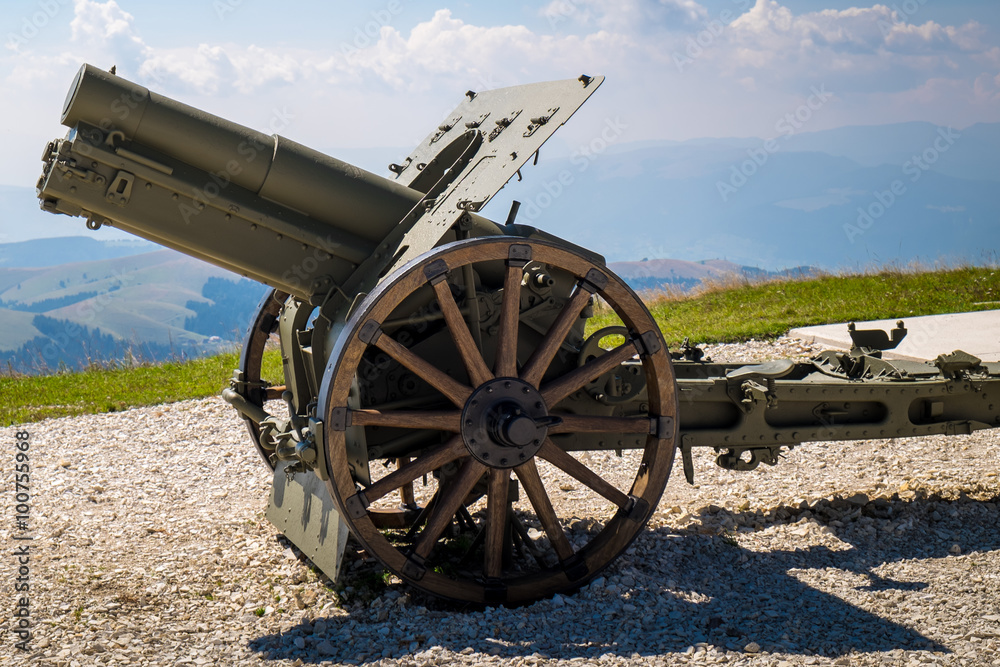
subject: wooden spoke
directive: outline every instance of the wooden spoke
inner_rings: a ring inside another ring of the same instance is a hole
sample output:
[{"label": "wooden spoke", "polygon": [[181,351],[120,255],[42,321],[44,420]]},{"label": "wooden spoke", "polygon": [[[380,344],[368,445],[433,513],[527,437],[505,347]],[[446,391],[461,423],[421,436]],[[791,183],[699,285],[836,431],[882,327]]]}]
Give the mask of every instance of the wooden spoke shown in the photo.
[{"label": "wooden spoke", "polygon": [[478,386],[486,382],[494,377],[487,366],[467,324],[461,313],[452,293],[449,284],[446,280],[440,280],[432,284],[443,314],[452,337],[467,369],[473,386]]},{"label": "wooden spoke", "polygon": [[522,368],[521,379],[537,387],[566,336],[572,327],[578,320],[583,309],[589,301],[591,294],[586,290],[578,286],[575,291],[553,323],[545,337]]},{"label": "wooden spoke", "polygon": [[[463,280],[466,291],[465,315],[467,324],[476,346],[477,350],[483,350],[482,340],[481,317],[480,306],[475,284],[475,274],[472,264],[467,264],[462,267]],[[468,295],[472,295],[470,299]]]},{"label": "wooden spoke", "polygon": [[524,487],[530,501],[559,559],[565,561],[573,555],[573,548],[559,523],[556,515],[537,470],[534,460],[529,458],[528,462],[514,469],[515,473]]},{"label": "wooden spoke", "polygon": [[637,352],[633,341],[628,340],[624,344],[597,357],[557,379],[545,385],[540,392],[547,406],[552,407],[567,396],[576,391],[597,377],[615,368],[625,361],[632,358]]},{"label": "wooden spoke", "polygon": [[376,404],[366,406],[367,409],[383,412],[387,412],[396,410],[440,408],[445,401],[429,392],[420,395],[407,397]]},{"label": "wooden spoke", "polygon": [[469,457],[449,487],[445,488],[428,519],[426,528],[422,531],[413,551],[419,556],[427,558],[430,554],[434,546],[486,469],[484,465]]},{"label": "wooden spoke", "polygon": [[383,412],[371,409],[350,410],[350,426],[376,426],[411,429],[428,429],[448,431],[458,433],[461,427],[461,412],[456,410],[428,411],[407,411],[399,410]]},{"label": "wooden spoke", "polygon": [[510,473],[508,469],[490,469],[489,474],[489,482],[487,498],[487,506],[484,573],[488,577],[500,577],[502,570],[504,539],[508,518]]},{"label": "wooden spoke", "polygon": [[[400,498],[401,502],[406,508],[416,507],[416,500],[412,481],[399,486]],[[410,457],[402,457],[397,460],[397,470],[403,467],[410,462]]]},{"label": "wooden spoke", "polygon": [[558,414],[562,422],[547,429],[549,434],[570,433],[600,433],[607,432],[630,433],[650,433],[650,417],[623,417],[601,416],[589,416],[562,414]]},{"label": "wooden spoke", "polygon": [[369,502],[374,502],[396,489],[468,453],[461,436],[456,435],[447,442],[433,448],[369,486],[363,491]]},{"label": "wooden spoke", "polygon": [[547,438],[537,454],[603,497],[620,507],[625,507],[629,502],[628,496],[609,483],[584,465],[571,455],[554,444],[550,439]]},{"label": "wooden spoke", "polygon": [[434,387],[443,394],[457,406],[461,408],[472,392],[471,388],[455,380],[439,369],[412,352],[387,335],[383,334],[379,336],[375,344],[380,349]]},{"label": "wooden spoke", "polygon": [[523,278],[523,268],[518,266],[508,266],[506,271],[498,330],[498,338],[495,368],[496,377],[517,377],[517,346],[520,306],[520,298],[521,282]]}]

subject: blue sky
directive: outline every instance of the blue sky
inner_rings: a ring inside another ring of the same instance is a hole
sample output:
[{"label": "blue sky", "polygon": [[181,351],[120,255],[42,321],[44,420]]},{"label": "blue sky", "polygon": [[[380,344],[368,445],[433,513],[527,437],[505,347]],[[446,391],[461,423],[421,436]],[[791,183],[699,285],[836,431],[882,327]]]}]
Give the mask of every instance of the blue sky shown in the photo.
[{"label": "blue sky", "polygon": [[167,95],[258,129],[278,128],[280,134],[329,152],[370,147],[396,147],[405,153],[439,123],[465,91],[599,73],[608,76],[606,84],[557,137],[566,147],[589,140],[615,118],[626,128],[622,141],[679,140],[709,136],[775,136],[781,119],[815,97],[816,89],[830,93],[800,131],[917,120],[957,127],[1000,119],[1000,3],[995,0],[895,0],[882,4],[836,0],[563,0],[499,3],[407,1],[345,2],[238,0],[177,0],[167,3],[84,0],[5,0],[0,11],[0,96],[5,157],[0,162],[0,184],[31,186],[38,174],[38,157],[46,141],[65,132],[57,120],[66,91],[81,62],[118,67],[118,73]]}]

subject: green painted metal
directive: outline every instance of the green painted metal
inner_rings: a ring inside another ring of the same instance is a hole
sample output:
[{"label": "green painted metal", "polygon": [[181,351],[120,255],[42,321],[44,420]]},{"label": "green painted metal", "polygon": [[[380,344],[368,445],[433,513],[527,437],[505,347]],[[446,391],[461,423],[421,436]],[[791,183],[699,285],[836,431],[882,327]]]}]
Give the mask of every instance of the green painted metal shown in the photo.
[{"label": "green painted metal", "polygon": [[776,464],[779,451],[808,441],[845,441],[917,436],[967,434],[977,430],[1000,427],[1000,364],[983,362],[960,351],[928,363],[882,360],[880,350],[867,349],[866,354],[857,349],[851,352],[826,352],[812,360],[797,363],[746,365],[680,361],[674,363],[680,395],[680,445],[687,462],[686,474],[691,480],[690,451],[692,447],[711,447],[719,451],[718,465],[737,470],[753,470],[760,462]]},{"label": "green painted metal", "polygon": [[305,553],[314,564],[335,581],[339,574],[342,557],[348,538],[348,528],[341,518],[325,485],[315,474],[285,474],[291,462],[281,462],[275,468],[266,517],[277,528],[294,544]]}]

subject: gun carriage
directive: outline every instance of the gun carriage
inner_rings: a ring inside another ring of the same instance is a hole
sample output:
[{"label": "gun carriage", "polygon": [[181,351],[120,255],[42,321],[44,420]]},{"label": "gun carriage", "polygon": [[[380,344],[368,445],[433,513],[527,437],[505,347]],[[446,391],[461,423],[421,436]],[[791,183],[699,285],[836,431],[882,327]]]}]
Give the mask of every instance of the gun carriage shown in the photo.
[{"label": "gun carriage", "polygon": [[[253,444],[274,475],[267,517],[335,580],[348,533],[399,578],[434,595],[475,603],[517,604],[575,589],[594,577],[628,547],[655,510],[678,451],[687,479],[693,481],[693,447],[713,447],[720,466],[740,471],[777,463],[779,452],[802,442],[966,433],[1000,424],[1000,368],[958,351],[927,363],[888,361],[881,356],[906,334],[901,324],[893,333],[854,331],[855,349],[802,362],[783,360],[759,364],[714,364],[689,347],[671,353],[643,302],[595,253],[516,221],[516,205],[503,225],[478,213],[604,81],[591,77],[467,94],[462,103],[385,179],[276,135],[271,137],[190,107],[86,64],[71,87],[61,117],[68,136],[48,144],[37,189],[43,210],[86,218],[91,230],[108,224],[272,286],[251,324],[237,369],[223,395],[245,421]],[[570,517],[558,514],[550,500],[560,479],[575,482],[592,497]],[[267,383],[261,373],[264,349],[274,335],[279,339],[284,381]],[[613,311],[621,326],[586,332],[596,304]]]}]

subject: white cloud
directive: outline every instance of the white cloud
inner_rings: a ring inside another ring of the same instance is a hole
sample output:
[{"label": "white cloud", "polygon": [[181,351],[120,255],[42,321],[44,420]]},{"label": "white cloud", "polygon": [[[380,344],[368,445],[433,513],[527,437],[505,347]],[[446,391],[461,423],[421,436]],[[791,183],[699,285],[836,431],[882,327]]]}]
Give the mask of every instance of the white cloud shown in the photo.
[{"label": "white cloud", "polygon": [[617,64],[623,56],[636,46],[631,37],[602,30],[582,37],[573,35],[561,36],[538,35],[524,26],[508,25],[488,27],[471,25],[453,17],[449,10],[438,10],[430,20],[416,25],[407,37],[391,27],[383,27],[379,42],[370,48],[354,50],[346,57],[346,62],[355,73],[366,72],[397,88],[406,89],[424,89],[443,80],[473,82],[483,88],[505,85],[532,75],[536,78],[558,74],[569,76],[590,65],[601,63]]},{"label": "white cloud", "polygon": [[74,17],[70,24],[73,45],[78,48],[113,54],[130,63],[134,62],[143,56],[148,50],[134,30],[134,16],[122,10],[114,0],[109,0],[103,3],[92,0],[74,0]]},{"label": "white cloud", "polygon": [[[643,48],[627,33],[602,30],[582,35],[541,35],[522,25],[477,26],[455,18],[449,10],[440,10],[405,34],[392,27],[383,26],[377,38],[359,43],[348,41],[320,49],[217,43],[205,43],[162,48],[149,46],[136,28],[134,16],[122,10],[115,1],[75,0],[71,42],[66,60],[89,61],[106,68],[115,63],[119,73],[144,84],[176,93],[186,91],[201,95],[250,94],[272,86],[302,84],[365,87],[376,85],[409,92],[433,89],[442,85],[496,87],[542,76],[565,77],[633,57]],[[29,60],[45,68],[54,64],[50,55],[30,54]],[[668,0],[672,3],[689,4],[694,0]]]},{"label": "white cloud", "polygon": [[[154,48],[145,43],[135,27],[135,19],[114,1],[75,0],[71,49],[100,54],[100,65],[119,64],[119,71],[159,87],[205,95],[249,94],[277,85],[332,85],[362,89],[378,86],[411,93],[456,86],[495,87],[532,79],[569,76],[584,71],[608,73],[638,85],[640,81],[667,85],[677,73],[671,55],[685,52],[685,44],[718,19],[695,0],[553,0],[541,10],[542,16],[570,18],[584,29],[543,35],[522,25],[481,26],[465,22],[444,8],[406,32],[384,25],[376,38],[359,43],[346,42],[319,49],[216,43]],[[1000,59],[997,45],[985,43],[985,29],[972,21],[961,26],[909,22],[919,15],[906,16],[885,5],[796,13],[776,0],[759,0],[697,51],[698,76],[730,81],[748,92],[800,88],[806,82],[828,81],[841,91],[910,90],[935,77],[977,79],[984,66]]]},{"label": "white cloud", "polygon": [[114,0],[102,3],[91,0],[75,0],[74,7],[75,16],[70,25],[72,32],[72,39],[79,42],[90,41],[106,41],[110,39],[122,38],[136,40],[132,24],[134,20],[133,15],[123,11]]},{"label": "white cloud", "polygon": [[[731,23],[719,41],[719,48],[707,52],[708,57],[720,64],[720,69],[735,76],[745,76],[747,70],[765,70],[774,78],[797,79],[806,75],[819,79],[827,75],[856,76],[865,86],[872,73],[883,77],[883,82],[904,70],[919,71],[922,76],[954,69],[956,60],[987,51],[982,41],[983,28],[973,21],[959,27],[942,25],[929,21],[919,24],[911,23],[894,9],[881,5],[865,8],[829,9],[797,15],[774,0],[758,0],[753,7]],[[912,77],[904,76],[898,82],[905,85]]]},{"label": "white cloud", "polygon": [[201,44],[196,47],[150,50],[136,73],[147,84],[192,90],[200,94],[212,95],[234,91],[239,94],[247,94],[277,84],[293,84],[323,70],[310,52],[267,49],[253,45],[246,46],[231,44],[213,45]]},{"label": "white cloud", "polygon": [[[114,0],[73,0],[73,17],[67,11],[53,19],[67,35],[54,46],[46,35],[0,53],[0,96],[55,110],[38,122],[46,138],[72,75],[83,61],[107,68],[116,63],[119,73],[154,90],[250,125],[266,122],[273,106],[294,109],[293,138],[313,144],[316,135],[333,145],[401,145],[418,139],[449,111],[465,89],[484,89],[589,73],[609,76],[604,88],[587,106],[587,112],[558,135],[561,140],[584,134],[591,119],[628,114],[629,140],[720,135],[766,135],[784,113],[799,106],[812,85],[826,84],[839,97],[809,127],[924,119],[954,125],[1000,120],[1000,48],[995,30],[973,22],[934,22],[881,5],[797,13],[776,0],[760,0],[728,25],[718,6],[710,10],[694,0],[554,0],[541,9],[542,20],[533,25],[479,25],[464,15],[441,9],[403,29],[394,24],[333,43],[283,44],[279,40],[246,44],[234,36],[185,42],[181,34],[165,49],[146,39],[156,27],[143,23],[143,9],[127,12]],[[691,65],[679,71],[673,56],[686,53],[692,43],[698,48]],[[30,162],[38,161],[32,145]],[[251,2],[242,11],[256,11]]]}]

